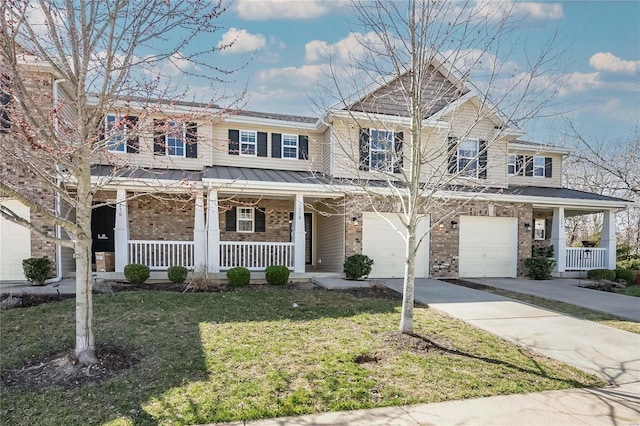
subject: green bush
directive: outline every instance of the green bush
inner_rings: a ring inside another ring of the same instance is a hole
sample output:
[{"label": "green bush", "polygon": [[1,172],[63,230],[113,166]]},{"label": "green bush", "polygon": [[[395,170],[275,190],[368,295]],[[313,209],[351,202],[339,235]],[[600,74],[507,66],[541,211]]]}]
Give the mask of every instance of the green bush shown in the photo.
[{"label": "green bush", "polygon": [[344,264],[344,270],[347,279],[359,279],[365,276],[368,276],[371,271],[374,261],[366,255],[359,254],[355,254],[347,258]]},{"label": "green bush", "polygon": [[168,268],[167,273],[169,280],[176,284],[180,284],[184,283],[187,277],[188,273],[187,267],[179,266],[172,266]]},{"label": "green bush", "polygon": [[150,270],[148,266],[140,264],[127,264],[124,268],[124,274],[127,281],[133,284],[141,284],[145,282],[150,276]]},{"label": "green bush", "polygon": [[24,274],[30,284],[34,285],[42,285],[46,279],[50,271],[51,261],[46,256],[41,258],[31,258],[23,259],[22,263],[23,269]]},{"label": "green bush", "polygon": [[290,273],[289,269],[285,266],[277,265],[271,265],[266,268],[265,272],[265,276],[268,283],[272,285],[284,285],[288,283]]},{"label": "green bush", "polygon": [[240,287],[248,285],[250,282],[250,272],[247,268],[241,267],[236,267],[227,271],[226,275],[229,285],[233,287]]},{"label": "green bush", "polygon": [[633,270],[640,270],[640,257],[636,258],[632,258],[624,260],[618,260],[616,264],[618,268],[628,269]]},{"label": "green bush", "polygon": [[534,257],[525,259],[525,266],[527,269],[527,276],[535,280],[546,280],[551,279],[551,273],[555,265],[555,260],[551,258],[541,257]]},{"label": "green bush", "polygon": [[587,271],[587,278],[595,280],[607,280],[611,281],[615,280],[616,276],[616,272],[612,270],[604,269],[596,269]]},{"label": "green bush", "polygon": [[616,281],[623,280],[625,281],[627,286],[632,285],[635,283],[635,278],[636,274],[633,270],[619,268],[615,270],[615,279]]}]

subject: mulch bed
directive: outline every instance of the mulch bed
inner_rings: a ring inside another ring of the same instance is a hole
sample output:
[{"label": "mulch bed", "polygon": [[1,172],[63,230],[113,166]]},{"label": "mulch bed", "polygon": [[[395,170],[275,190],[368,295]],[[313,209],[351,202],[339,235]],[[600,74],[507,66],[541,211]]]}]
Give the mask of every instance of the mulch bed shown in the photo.
[{"label": "mulch bed", "polygon": [[132,367],[143,357],[140,353],[129,347],[112,344],[100,344],[95,348],[100,360],[97,364],[89,366],[81,366],[75,362],[73,349],[67,349],[48,354],[36,360],[30,360],[28,364],[19,369],[0,371],[0,379],[4,385],[20,390],[30,391],[57,388],[68,389],[90,384],[100,383],[122,371]]}]

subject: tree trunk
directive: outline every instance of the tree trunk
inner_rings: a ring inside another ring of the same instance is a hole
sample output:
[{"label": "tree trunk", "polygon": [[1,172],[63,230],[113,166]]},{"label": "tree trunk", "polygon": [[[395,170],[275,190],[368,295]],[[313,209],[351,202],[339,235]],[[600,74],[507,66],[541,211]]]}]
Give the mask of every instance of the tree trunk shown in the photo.
[{"label": "tree trunk", "polygon": [[410,228],[407,233],[408,235],[406,247],[406,251],[405,276],[403,286],[403,293],[401,317],[400,328],[400,332],[404,334],[413,334],[413,313],[414,299],[415,277],[416,240],[416,224],[411,222],[415,222],[415,219],[410,220]]},{"label": "tree trunk", "polygon": [[76,341],[75,354],[78,361],[81,365],[91,365],[98,362],[95,350],[95,344],[92,324],[93,320],[91,277],[91,251],[92,247],[91,218],[92,195],[90,189],[90,177],[83,176],[78,183],[78,200],[88,199],[88,202],[78,202],[76,212],[76,222],[82,231],[77,237],[75,245],[76,271]]}]

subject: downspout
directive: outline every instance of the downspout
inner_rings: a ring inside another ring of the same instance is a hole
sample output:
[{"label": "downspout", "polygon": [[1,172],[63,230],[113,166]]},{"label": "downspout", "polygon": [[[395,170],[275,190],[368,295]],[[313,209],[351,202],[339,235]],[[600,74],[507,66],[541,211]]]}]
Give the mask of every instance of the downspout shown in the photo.
[{"label": "downspout", "polygon": [[[45,280],[44,284],[49,284],[58,282],[62,280],[63,271],[62,270],[62,247],[60,244],[56,244],[56,277]],[[59,105],[59,85],[67,80],[63,79],[56,79],[53,83],[52,93],[53,97],[53,105],[54,109],[57,109]],[[55,198],[55,211],[56,217],[59,217],[61,212],[61,198],[58,191]],[[62,237],[62,227],[58,224],[56,227],[56,239],[60,240]],[[58,165],[56,165],[57,176],[56,179],[56,184],[59,188],[61,184],[60,170]],[[57,115],[53,126],[57,134],[59,130],[59,120]]]}]

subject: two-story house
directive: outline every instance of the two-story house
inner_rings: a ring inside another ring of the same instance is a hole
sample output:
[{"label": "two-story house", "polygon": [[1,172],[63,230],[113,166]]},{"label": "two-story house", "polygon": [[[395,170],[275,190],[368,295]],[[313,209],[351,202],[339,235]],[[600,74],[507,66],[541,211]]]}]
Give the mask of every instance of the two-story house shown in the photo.
[{"label": "two-story house", "polygon": [[[101,187],[95,198],[112,203],[93,210],[93,251],[114,251],[116,273],[121,273],[127,263],[145,263],[154,271],[163,271],[173,264],[217,273],[239,265],[258,272],[272,264],[285,265],[296,273],[323,272],[341,273],[345,257],[362,252],[375,260],[372,277],[402,277],[404,269],[405,248],[398,217],[399,205],[388,195],[402,190],[392,184],[395,175],[399,181],[408,168],[409,119],[395,93],[398,79],[373,88],[370,93],[346,105],[327,110],[322,117],[307,117],[236,110],[220,116],[218,108],[177,102],[140,120],[134,101],[123,102],[104,118],[104,133],[110,135],[110,148],[96,163],[93,178]],[[432,63],[433,83],[449,95],[430,99],[422,124],[422,179],[433,202],[425,205],[418,234],[425,236],[416,261],[416,277],[513,277],[524,274],[524,259],[531,256],[533,245],[552,245],[558,276],[570,271],[616,267],[615,211],[630,204],[625,200],[562,188],[562,163],[569,150],[520,140],[524,132],[512,127],[499,111],[486,105],[477,93],[457,79],[445,63]],[[565,247],[565,216],[605,213],[600,247]],[[199,110],[198,119],[184,121],[185,111]],[[9,244],[8,233],[2,232],[2,245]]]}]

